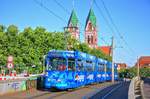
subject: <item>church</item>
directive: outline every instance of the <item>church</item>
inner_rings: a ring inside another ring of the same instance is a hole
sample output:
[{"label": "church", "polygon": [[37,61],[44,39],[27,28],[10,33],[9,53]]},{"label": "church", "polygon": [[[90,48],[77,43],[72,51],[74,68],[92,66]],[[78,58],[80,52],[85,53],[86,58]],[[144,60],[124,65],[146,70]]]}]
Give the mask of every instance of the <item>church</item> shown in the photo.
[{"label": "church", "polygon": [[[98,35],[97,24],[96,17],[92,8],[90,8],[88,15],[86,19],[86,21],[84,31],[84,42],[88,44],[90,48],[95,48],[101,50],[106,54],[110,56],[111,56],[111,46],[98,46]],[[74,9],[73,9],[70,17],[68,23],[67,27],[67,31],[72,35],[70,36],[78,40],[80,39],[80,35],[79,22],[78,18]]]}]

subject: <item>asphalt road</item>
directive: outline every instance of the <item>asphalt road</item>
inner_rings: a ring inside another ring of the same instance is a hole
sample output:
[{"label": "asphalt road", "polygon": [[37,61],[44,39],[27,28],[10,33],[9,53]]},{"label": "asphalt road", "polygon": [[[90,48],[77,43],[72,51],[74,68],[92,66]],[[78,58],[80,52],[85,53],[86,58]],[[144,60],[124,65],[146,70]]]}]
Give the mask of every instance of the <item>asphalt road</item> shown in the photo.
[{"label": "asphalt road", "polygon": [[144,79],[143,88],[144,98],[146,99],[150,99],[150,78],[146,78]]},{"label": "asphalt road", "polygon": [[102,90],[94,96],[89,99],[128,99],[128,91],[130,82],[122,82],[122,83],[114,85],[113,85]]}]

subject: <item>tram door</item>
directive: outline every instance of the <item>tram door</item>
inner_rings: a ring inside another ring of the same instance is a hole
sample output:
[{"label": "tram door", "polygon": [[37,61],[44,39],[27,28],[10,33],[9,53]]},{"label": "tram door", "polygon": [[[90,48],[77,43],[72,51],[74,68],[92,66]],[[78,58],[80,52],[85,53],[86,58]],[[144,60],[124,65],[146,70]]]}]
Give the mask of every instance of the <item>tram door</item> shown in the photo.
[{"label": "tram door", "polygon": [[85,72],[84,67],[85,61],[80,59],[77,59],[76,62],[76,68],[75,79],[77,86],[81,86],[85,85]]},{"label": "tram door", "polygon": [[92,61],[86,61],[85,69],[86,73],[86,83],[89,84],[94,82],[95,81],[94,77],[95,73],[94,75],[94,69],[95,63]]}]

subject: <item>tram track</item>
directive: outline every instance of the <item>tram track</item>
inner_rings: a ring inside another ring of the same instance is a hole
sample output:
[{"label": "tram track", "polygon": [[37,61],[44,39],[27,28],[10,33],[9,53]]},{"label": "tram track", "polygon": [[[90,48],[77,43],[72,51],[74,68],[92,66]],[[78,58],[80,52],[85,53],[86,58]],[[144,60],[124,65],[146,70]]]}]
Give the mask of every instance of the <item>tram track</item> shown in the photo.
[{"label": "tram track", "polygon": [[27,99],[53,99],[60,96],[67,94],[69,92],[64,91],[66,92],[53,93],[48,93],[40,95],[34,96]]}]

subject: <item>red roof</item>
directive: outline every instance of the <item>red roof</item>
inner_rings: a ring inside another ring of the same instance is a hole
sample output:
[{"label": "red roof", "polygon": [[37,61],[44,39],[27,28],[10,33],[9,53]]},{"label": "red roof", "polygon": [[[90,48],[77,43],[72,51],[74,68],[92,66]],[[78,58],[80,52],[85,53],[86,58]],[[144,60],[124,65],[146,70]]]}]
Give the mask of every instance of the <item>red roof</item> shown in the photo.
[{"label": "red roof", "polygon": [[119,64],[118,65],[117,69],[119,70],[122,69],[126,69],[127,67],[126,63],[117,63],[115,64]]},{"label": "red roof", "polygon": [[109,55],[111,54],[111,46],[101,46],[97,48],[99,49],[106,54]]},{"label": "red roof", "polygon": [[150,63],[150,56],[142,56],[139,58],[139,62],[140,66],[149,65]]}]

